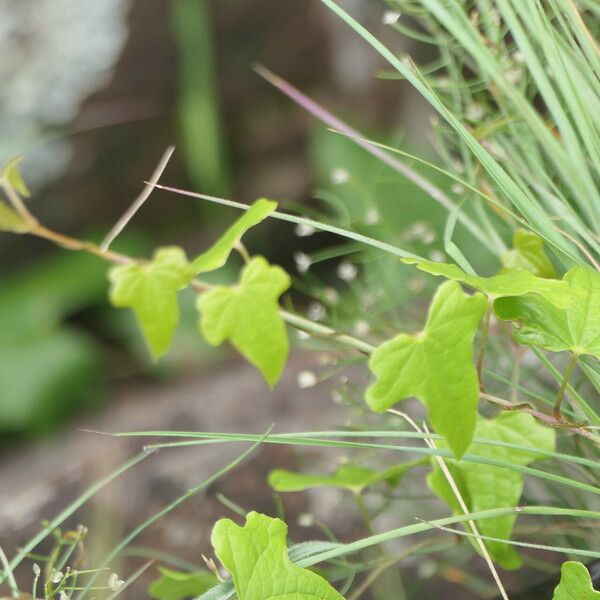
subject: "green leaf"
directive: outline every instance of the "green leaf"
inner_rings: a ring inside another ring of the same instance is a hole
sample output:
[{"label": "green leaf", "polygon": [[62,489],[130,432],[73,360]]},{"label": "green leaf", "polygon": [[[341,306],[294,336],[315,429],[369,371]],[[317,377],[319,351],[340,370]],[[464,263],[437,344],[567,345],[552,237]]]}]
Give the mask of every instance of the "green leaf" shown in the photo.
[{"label": "green leaf", "polygon": [[514,234],[513,239],[513,248],[503,253],[500,258],[504,269],[511,270],[521,269],[528,271],[537,277],[552,279],[556,277],[556,272],[554,266],[547,255],[544,249],[544,240],[533,232],[521,229],[517,229]]},{"label": "green leaf", "polygon": [[170,347],[179,319],[180,314],[176,293],[190,283],[196,273],[187,259],[183,250],[177,247],[165,247],[157,249],[151,262],[143,263],[134,263],[113,267],[109,272],[111,287],[109,296],[112,304],[119,308],[131,308],[134,312],[154,358],[157,359],[166,353]]},{"label": "green leaf", "polygon": [[561,568],[561,579],[558,586],[554,590],[553,600],[600,600],[600,592],[593,589],[592,582],[589,571],[583,563],[572,561],[566,561]]},{"label": "green leaf", "polygon": [[422,260],[408,257],[400,260],[408,264],[415,264],[418,269],[436,276],[442,276],[448,279],[461,282],[474,289],[481,291],[491,299],[506,296],[518,296],[530,293],[538,294],[546,298],[559,307],[567,307],[574,293],[567,282],[550,279],[543,279],[535,276],[527,270],[512,270],[487,278],[466,273],[456,265]]},{"label": "green leaf", "polygon": [[207,251],[199,255],[192,263],[197,273],[209,272],[217,269],[223,266],[226,262],[231,252],[240,241],[243,235],[252,227],[261,222],[277,208],[277,202],[265,199],[258,199]]},{"label": "green leaf", "polygon": [[343,600],[342,596],[324,579],[312,571],[295,566],[289,560],[286,543],[287,527],[284,522],[252,511],[247,515],[245,524],[242,528],[229,519],[221,519],[214,526],[211,539],[216,554],[225,567],[231,572],[238,600],[281,600],[285,598],[296,600]]},{"label": "green leaf", "polygon": [[457,457],[461,456],[471,443],[475,426],[479,387],[476,370],[473,364],[473,340],[480,321],[487,308],[487,301],[481,293],[470,296],[463,292],[459,284],[454,282],[447,282],[440,286],[431,304],[425,329],[416,335],[401,334],[379,346],[371,356],[368,366],[379,380],[366,391],[366,401],[374,411],[383,412],[399,401],[411,396],[417,397],[427,405],[432,425],[446,440]]},{"label": "green leaf", "polygon": [[148,588],[148,593],[150,597],[159,600],[182,600],[199,596],[217,584],[218,582],[215,576],[207,571],[200,571],[189,573],[172,570],[161,566],[159,569],[161,577],[152,582]]},{"label": "green leaf", "polygon": [[0,200],[0,231],[9,231],[15,233],[24,233],[30,230],[31,228],[30,224],[26,221],[15,211]]},{"label": "green leaf", "polygon": [[291,283],[290,278],[284,270],[277,266],[272,266],[262,257],[255,257],[243,268],[239,284],[231,287],[217,287],[202,294],[198,299],[197,306],[200,313],[200,330],[210,345],[218,346],[227,340],[251,363],[259,369],[271,388],[279,380],[287,359],[289,346],[285,325],[279,313],[278,299],[282,293],[288,289]]},{"label": "green leaf", "polygon": [[[508,447],[474,443],[469,450],[478,456],[517,465],[525,466],[534,461],[544,458],[544,455],[536,454],[534,450],[553,451],[555,443],[554,431],[537,423],[531,415],[519,412],[503,412],[494,419],[478,418],[475,435],[480,438],[527,446],[532,448],[532,453]],[[484,464],[446,460],[449,469],[470,512],[474,512],[496,508],[517,506],[523,490],[523,476],[520,472]],[[506,516],[483,520],[476,524],[481,535],[509,540],[516,518],[515,514]],[[502,567],[508,569],[518,568],[522,561],[514,547],[504,542],[484,541],[492,559]],[[434,462],[434,468],[428,477],[428,484],[437,495],[448,503],[457,514],[463,514],[456,498],[439,466]]]},{"label": "green leaf", "polygon": [[391,486],[398,485],[403,476],[413,467],[419,464],[423,464],[422,460],[399,464],[382,471],[376,471],[356,465],[347,464],[340,467],[331,475],[313,475],[294,472],[283,469],[275,469],[269,474],[268,481],[270,486],[277,492],[293,492],[320,487],[333,487],[350,491],[355,494],[359,494],[367,487],[383,482]]},{"label": "green leaf", "polygon": [[543,348],[554,352],[569,351],[578,355],[587,354],[600,359],[600,273],[590,268],[579,266],[572,269],[565,275],[564,280],[580,292],[578,296],[574,296],[566,310],[561,310],[544,298],[530,295],[497,299],[494,304],[495,313],[501,319],[519,322],[513,336],[519,343]]},{"label": "green leaf", "polygon": [[19,165],[23,158],[20,156],[7,161],[0,170],[0,179],[9,185],[20,195],[24,197],[29,197],[30,193],[21,175]]}]

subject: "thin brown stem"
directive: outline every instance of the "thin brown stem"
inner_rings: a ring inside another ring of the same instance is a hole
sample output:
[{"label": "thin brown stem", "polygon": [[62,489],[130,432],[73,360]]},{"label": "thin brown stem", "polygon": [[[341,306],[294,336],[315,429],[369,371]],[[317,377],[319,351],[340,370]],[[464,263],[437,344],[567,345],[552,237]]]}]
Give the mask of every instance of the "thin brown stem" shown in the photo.
[{"label": "thin brown stem", "polygon": [[127,264],[136,262],[134,258],[108,250],[104,250],[94,243],[81,240],[54,231],[40,224],[36,224],[28,233],[37,237],[49,240],[62,248],[69,250],[87,252],[99,257],[106,261],[118,264]]},{"label": "thin brown stem", "polygon": [[588,427],[588,422],[573,423],[566,421],[562,418],[558,419],[553,416],[536,410],[528,403],[513,403],[507,400],[483,392],[479,394],[481,398],[493,404],[502,410],[519,410],[530,415],[543,424],[559,429],[568,430],[572,433],[576,434],[585,438],[600,446],[600,437],[593,434]]}]

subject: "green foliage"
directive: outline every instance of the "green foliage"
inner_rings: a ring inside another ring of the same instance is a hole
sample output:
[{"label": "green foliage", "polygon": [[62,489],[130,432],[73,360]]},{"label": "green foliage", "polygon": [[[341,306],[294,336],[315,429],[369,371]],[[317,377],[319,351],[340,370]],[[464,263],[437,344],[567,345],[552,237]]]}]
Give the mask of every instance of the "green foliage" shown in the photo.
[{"label": "green foliage", "polygon": [[115,307],[133,309],[153,356],[156,360],[169,350],[180,316],[177,300],[177,292],[189,284],[196,273],[188,261],[183,250],[177,247],[165,247],[157,250],[152,261],[144,264],[134,263],[116,266],[109,271],[110,288],[110,301]]},{"label": "green foliage", "polygon": [[590,574],[586,566],[579,562],[571,561],[566,561],[561,568],[561,579],[559,584],[554,591],[553,600],[600,600],[600,592],[593,589]]},{"label": "green foliage", "polygon": [[0,431],[39,433],[46,432],[57,426],[76,407],[80,409],[94,399],[98,393],[100,366],[98,351],[89,337],[68,326],[48,333],[30,337],[26,335],[20,340],[8,340],[0,343],[0,380],[2,384],[2,392],[0,396]]},{"label": "green foliage", "polygon": [[9,186],[15,190],[20,196],[26,197],[30,197],[30,192],[21,175],[19,167],[23,157],[15,157],[4,164],[0,170],[0,184],[4,184]]},{"label": "green foliage", "polygon": [[[549,428],[538,424],[530,415],[517,412],[505,412],[492,419],[478,418],[475,435],[479,438],[530,447],[531,452],[505,446],[474,443],[470,448],[470,453],[486,458],[510,464],[525,466],[545,456],[536,454],[535,450],[552,451],[555,445],[554,432]],[[522,494],[523,488],[523,473],[485,464],[448,460],[447,465],[470,512],[496,508],[516,506]],[[492,541],[484,541],[489,553],[493,560],[506,569],[515,569],[521,566],[522,561],[514,547],[504,542]],[[481,535],[502,539],[509,539],[516,519],[516,514],[476,522]],[[429,486],[437,495],[448,503],[457,514],[461,514],[462,510],[442,471],[434,461],[434,468],[428,477]]]},{"label": "green foliage", "polygon": [[197,257],[193,262],[193,266],[197,274],[215,270],[223,266],[226,262],[231,252],[240,241],[242,237],[249,229],[262,221],[277,208],[277,202],[264,199],[258,199],[208,250]]},{"label": "green foliage", "polygon": [[214,526],[211,539],[216,554],[225,567],[231,572],[238,600],[275,600],[289,597],[295,600],[343,600],[342,596],[324,579],[315,573],[292,564],[288,557],[286,544],[287,528],[285,522],[252,512],[247,515],[245,524],[242,528],[229,519],[220,519]]},{"label": "green foliage", "polygon": [[3,202],[0,199],[0,231],[6,231],[16,233],[24,233],[30,230],[30,224],[26,221],[15,211]]},{"label": "green foliage", "polygon": [[500,258],[504,269],[509,270],[527,270],[537,277],[546,278],[556,278],[556,272],[554,266],[545,251],[544,246],[544,240],[536,234],[526,230],[521,229],[517,229],[514,234],[513,239],[513,248],[503,253]]},{"label": "green foliage", "polygon": [[176,0],[170,4],[172,30],[178,52],[177,61],[178,72],[177,117],[183,155],[189,176],[195,189],[203,189],[206,193],[223,195],[228,193],[230,176],[226,144],[224,140],[222,118],[219,102],[219,91],[216,78],[213,37],[211,27],[211,7],[206,3],[193,0]]},{"label": "green foliage", "polygon": [[1,279],[0,291],[0,379],[2,386],[0,397],[0,431],[35,433],[50,430],[75,409],[88,406],[99,397],[100,354],[93,338],[71,325],[65,324],[65,320],[89,308],[104,306],[106,291],[105,265],[94,257],[78,253],[56,252]]},{"label": "green foliage", "polygon": [[403,258],[403,262],[416,265],[419,270],[438,276],[442,276],[448,279],[460,282],[493,298],[508,296],[518,296],[530,293],[542,296],[558,307],[565,308],[572,299],[573,292],[569,284],[563,281],[548,279],[543,279],[535,276],[527,270],[510,270],[491,277],[484,277],[468,274],[454,264],[441,263],[410,258]]},{"label": "green foliage", "polygon": [[230,287],[218,286],[204,293],[198,298],[197,305],[200,315],[199,329],[210,345],[220,345],[227,339],[250,362],[257,367],[271,387],[279,380],[287,359],[289,344],[284,323],[279,313],[278,298],[289,288],[291,281],[286,272],[278,266],[271,266],[263,257],[255,257],[243,268],[239,284]]},{"label": "green foliage", "polygon": [[495,314],[502,319],[520,322],[514,332],[515,339],[520,343],[543,348],[554,352],[569,351],[577,355],[587,354],[600,359],[600,274],[588,267],[574,267],[564,277],[564,281],[580,291],[580,295],[573,298],[565,310],[559,309],[546,299],[538,296],[527,295],[520,297],[510,297],[497,299],[494,304]]},{"label": "green foliage", "polygon": [[161,577],[152,582],[148,588],[148,595],[157,600],[182,600],[199,596],[217,584],[218,582],[215,576],[207,571],[187,572],[183,572],[177,571],[160,566],[159,569]]},{"label": "green foliage", "polygon": [[458,283],[447,282],[440,286],[432,302],[425,329],[416,335],[401,334],[379,346],[371,356],[368,366],[379,380],[366,391],[366,401],[372,409],[379,412],[385,411],[399,401],[411,396],[421,399],[428,407],[430,420],[437,432],[444,436],[455,455],[459,457],[465,452],[471,442],[475,426],[479,387],[478,377],[473,362],[473,341],[479,323],[487,308],[486,298],[480,294],[469,296],[462,291]]},{"label": "green foliage", "polygon": [[320,487],[333,487],[347,490],[355,494],[359,494],[368,487],[384,482],[392,487],[398,485],[405,474],[412,468],[418,464],[422,464],[422,460],[406,463],[402,463],[381,471],[377,471],[356,465],[349,464],[341,465],[332,475],[313,475],[294,472],[283,469],[276,469],[269,474],[268,481],[270,486],[277,492],[295,492]]}]

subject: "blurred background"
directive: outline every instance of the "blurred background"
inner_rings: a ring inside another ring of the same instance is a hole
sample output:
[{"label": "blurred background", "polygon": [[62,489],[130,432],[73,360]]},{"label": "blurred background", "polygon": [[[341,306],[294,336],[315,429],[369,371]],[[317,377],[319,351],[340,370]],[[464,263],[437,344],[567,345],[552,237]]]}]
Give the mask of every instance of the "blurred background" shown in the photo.
[{"label": "blurred background", "polygon": [[[262,63],[369,136],[423,156],[429,153],[430,111],[405,82],[388,76],[380,59],[317,0],[1,0],[0,13],[0,160],[24,154],[23,175],[32,191],[30,209],[48,228],[99,242],[140,191],[169,143],[177,148],[162,178],[162,183],[249,203],[258,197],[277,198],[284,210],[303,212],[409,247],[414,243],[423,255],[439,258],[445,214],[414,186],[311,117],[253,72],[253,63]],[[2,233],[0,243],[0,542],[9,555],[46,519],[54,515],[88,485],[139,449],[140,443],[115,440],[80,430],[187,429],[263,432],[274,420],[281,431],[306,430],[342,424],[357,416],[355,409],[339,405],[341,384],[350,397],[352,369],[328,368],[328,354],[295,352],[280,387],[270,394],[257,375],[227,348],[209,349],[197,335],[191,297],[182,296],[183,318],[173,351],[157,365],[152,363],[131,314],[108,306],[106,266],[93,257],[59,249],[42,240]],[[297,276],[292,297],[297,309],[363,336],[393,332],[396,321],[420,314],[428,283],[401,270],[394,260],[373,256],[354,260],[356,248],[332,236],[310,233],[281,222],[267,222],[248,236],[247,245]],[[240,449],[160,454],[92,500],[76,518],[91,530],[89,553],[99,556],[142,518],[223,464]],[[294,451],[272,447],[211,490],[144,534],[138,546],[166,552],[198,565],[214,520],[229,512],[214,496],[220,491],[246,507],[274,514],[275,504],[264,478],[271,467],[302,467]],[[180,244],[192,255],[207,247],[238,212],[156,189],[114,246],[137,257],[147,255],[158,245]],[[294,495],[287,506],[295,540],[320,535],[319,530],[294,525],[298,516],[314,510],[343,540],[364,534],[354,512],[344,512],[335,493],[320,492],[318,506],[310,495]],[[389,27],[395,16],[378,0],[348,0],[339,3],[397,51],[419,50]],[[388,310],[400,306],[382,331],[370,332],[364,311]],[[329,454],[307,458],[329,469],[340,457]],[[446,579],[451,582],[471,577],[454,567]],[[430,573],[424,566],[419,576],[425,586]]]},{"label": "blurred background", "polygon": [[[371,202],[385,174],[384,168],[346,141],[331,133],[255,74],[252,63],[262,63],[377,139],[410,136],[422,147],[426,142],[426,120],[415,114],[418,105],[405,82],[377,79],[378,59],[317,0],[204,2],[195,0],[16,1],[2,1],[0,37],[2,85],[0,93],[0,159],[24,155],[23,174],[33,193],[30,209],[49,227],[63,233],[99,241],[135,198],[169,143],[178,147],[161,181],[178,187],[248,202],[264,195],[296,209],[333,186],[332,175],[352,172],[353,185],[338,185],[335,194],[356,204]],[[92,257],[58,250],[44,241],[11,235],[0,236],[0,313],[2,337],[0,343],[0,429],[5,436],[41,433],[57,426],[72,409],[101,399],[116,381],[163,371],[174,366],[199,367],[205,352],[195,334],[190,345],[181,340],[165,364],[152,367],[131,316],[107,308],[105,266]],[[181,243],[191,254],[207,246],[237,212],[156,190],[116,244],[124,251],[141,256],[160,244]],[[290,239],[291,226],[269,222],[252,241],[253,251],[266,253],[289,269],[295,252],[330,245],[331,239],[321,236]],[[381,31],[385,5],[377,1],[346,3],[368,24]]]}]

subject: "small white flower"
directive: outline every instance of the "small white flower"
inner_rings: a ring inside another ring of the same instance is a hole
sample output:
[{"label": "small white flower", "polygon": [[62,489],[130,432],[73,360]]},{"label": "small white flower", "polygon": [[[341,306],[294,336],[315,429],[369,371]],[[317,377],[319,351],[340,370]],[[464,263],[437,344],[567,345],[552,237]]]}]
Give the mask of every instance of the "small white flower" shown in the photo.
[{"label": "small white flower", "polygon": [[308,318],[313,321],[319,321],[323,319],[326,315],[326,310],[324,306],[319,302],[311,302],[308,307],[307,314]]},{"label": "small white flower", "polygon": [[300,388],[303,389],[314,387],[318,383],[317,377],[315,373],[311,371],[305,370],[298,373],[297,378],[297,383]]},{"label": "small white flower", "polygon": [[436,238],[436,233],[429,224],[422,222],[416,222],[404,233],[404,238],[408,241],[419,241],[428,245],[434,242]]},{"label": "small white flower", "polygon": [[508,83],[512,85],[517,85],[522,80],[523,74],[522,69],[517,68],[511,69],[505,72],[505,77]]},{"label": "small white flower", "polygon": [[310,513],[301,513],[298,517],[297,522],[300,527],[310,527],[314,525],[314,521],[315,521],[314,517],[315,516]]},{"label": "small white flower", "polygon": [[452,164],[453,170],[459,173],[463,173],[465,171],[465,167],[463,163],[461,162],[462,161],[454,160]]},{"label": "small white flower", "polygon": [[393,25],[397,23],[401,17],[401,13],[397,11],[392,10],[388,10],[383,13],[382,19],[382,23],[385,25]]},{"label": "small white flower", "polygon": [[108,581],[108,585],[109,589],[116,592],[117,591],[124,585],[124,580],[120,580],[118,574],[116,573],[112,573],[109,578]]},{"label": "small white flower", "polygon": [[69,600],[69,596],[65,592],[61,590],[59,593],[59,600]]},{"label": "small white flower", "polygon": [[365,320],[358,320],[354,325],[353,330],[356,336],[364,336],[368,334],[370,330],[370,324]]},{"label": "small white flower", "polygon": [[347,183],[349,179],[349,173],[347,169],[340,167],[333,169],[331,176],[331,180],[334,185],[339,185]]},{"label": "small white flower", "polygon": [[296,267],[299,273],[303,273],[307,272],[310,267],[312,263],[311,257],[302,252],[295,252],[294,255],[294,260],[296,264]]},{"label": "small white flower", "polygon": [[435,262],[444,262],[445,258],[444,254],[438,250],[432,250],[428,255],[429,259]]},{"label": "small white flower", "polygon": [[436,563],[431,560],[425,559],[419,561],[417,567],[417,576],[422,579],[428,579],[432,577],[436,572],[438,568]]},{"label": "small white flower", "polygon": [[34,563],[32,567],[33,572],[35,577],[40,577],[41,573],[41,569],[39,565],[36,563]]},{"label": "small white flower", "polygon": [[424,279],[420,277],[411,277],[407,282],[407,286],[409,290],[414,293],[419,293],[424,289],[425,283]]},{"label": "small white flower", "polygon": [[318,361],[319,365],[323,366],[334,365],[337,363],[337,359],[332,355],[326,353],[322,353],[318,355]]},{"label": "small white flower", "polygon": [[433,114],[429,116],[429,120],[431,127],[435,127],[439,126],[440,122],[439,116],[435,114]]},{"label": "small white flower", "polygon": [[484,109],[482,105],[477,102],[473,102],[468,105],[465,112],[465,115],[468,120],[472,122],[477,122],[481,121],[484,116]]},{"label": "small white flower", "polygon": [[364,220],[365,224],[370,225],[377,225],[380,221],[380,214],[377,208],[371,206],[366,212]]},{"label": "small white flower", "polygon": [[52,583],[57,584],[63,579],[64,575],[61,571],[56,571],[54,568],[51,573],[51,581]]},{"label": "small white flower", "polygon": [[306,237],[310,236],[314,234],[316,230],[313,226],[303,223],[298,223],[295,227],[295,232],[296,236],[301,237]]},{"label": "small white flower", "polygon": [[332,304],[337,304],[339,301],[339,293],[335,288],[331,287],[326,287],[323,291],[323,298],[327,303]]},{"label": "small white flower", "polygon": [[449,78],[445,76],[441,76],[436,79],[436,85],[441,88],[446,88],[450,86],[451,82],[450,78]]},{"label": "small white flower", "polygon": [[338,266],[337,271],[338,277],[344,281],[349,282],[353,281],[357,278],[358,271],[357,267],[349,261],[342,261]]},{"label": "small white flower", "polygon": [[519,49],[520,50],[515,50],[512,54],[512,59],[517,63],[521,64],[525,63],[525,56],[523,52]]}]

